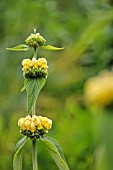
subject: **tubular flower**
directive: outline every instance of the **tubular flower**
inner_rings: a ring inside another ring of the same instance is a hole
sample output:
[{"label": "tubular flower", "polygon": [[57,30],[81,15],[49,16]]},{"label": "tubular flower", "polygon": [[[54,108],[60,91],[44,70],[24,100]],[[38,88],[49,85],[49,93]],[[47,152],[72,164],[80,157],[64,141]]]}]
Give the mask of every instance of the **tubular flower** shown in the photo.
[{"label": "tubular flower", "polygon": [[44,45],[46,41],[40,34],[41,33],[37,33],[35,34],[31,34],[25,41],[27,45],[34,48],[35,46],[35,48],[41,46],[43,46]]},{"label": "tubular flower", "polygon": [[22,61],[23,69],[22,68],[24,77],[29,78],[37,78],[41,77],[43,78],[47,78],[48,72],[47,60],[44,58],[39,58],[37,61],[37,59],[33,57],[32,60],[28,59],[25,59]]},{"label": "tubular flower", "polygon": [[107,71],[105,71],[103,72],[97,76],[89,79],[86,83],[85,86],[85,90],[84,88],[85,92],[84,95],[86,103],[88,104],[101,106],[105,106],[110,104],[113,100],[113,72]]},{"label": "tubular flower", "polygon": [[52,120],[51,120],[46,117],[39,116],[33,115],[32,117],[29,115],[24,118],[20,118],[18,122],[18,126],[20,127],[20,132],[26,136],[32,138],[30,139],[34,140],[47,133],[49,133],[47,132],[51,129],[52,125]]}]

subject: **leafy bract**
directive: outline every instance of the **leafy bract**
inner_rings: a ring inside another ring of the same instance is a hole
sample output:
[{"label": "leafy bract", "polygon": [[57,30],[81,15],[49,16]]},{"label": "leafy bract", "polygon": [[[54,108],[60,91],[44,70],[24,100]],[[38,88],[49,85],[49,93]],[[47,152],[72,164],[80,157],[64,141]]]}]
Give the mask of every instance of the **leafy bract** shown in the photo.
[{"label": "leafy bract", "polygon": [[65,160],[65,158],[63,154],[62,150],[60,146],[56,140],[50,137],[46,136],[42,136],[41,139],[45,144],[46,145],[48,149],[50,154],[60,170],[69,170],[69,168]]},{"label": "leafy bract", "polygon": [[22,150],[25,143],[26,143],[27,137],[22,138],[17,144],[16,147],[16,152],[13,159],[13,166],[14,170],[22,170]]},{"label": "leafy bract", "polygon": [[18,51],[26,51],[30,50],[30,47],[24,44],[20,44],[20,45],[10,48],[6,48],[7,50]]},{"label": "leafy bract", "polygon": [[49,45],[45,46],[40,46],[44,49],[49,50],[63,50],[64,48],[65,47],[61,48],[56,47]]},{"label": "leafy bract", "polygon": [[28,115],[30,113],[32,108],[35,103],[39,93],[44,85],[46,80],[46,78],[37,78],[35,79],[25,78],[24,82],[24,86],[27,92],[27,96],[28,110]]}]

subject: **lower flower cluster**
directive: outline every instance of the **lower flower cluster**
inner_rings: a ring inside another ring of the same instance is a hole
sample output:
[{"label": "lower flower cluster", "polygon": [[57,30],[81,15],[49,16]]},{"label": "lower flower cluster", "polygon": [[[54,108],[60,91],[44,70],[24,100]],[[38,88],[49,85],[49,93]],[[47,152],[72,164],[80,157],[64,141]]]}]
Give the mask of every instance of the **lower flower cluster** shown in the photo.
[{"label": "lower flower cluster", "polygon": [[39,58],[37,61],[37,59],[33,57],[32,60],[28,59],[25,59],[22,61],[23,69],[22,68],[24,77],[29,78],[37,78],[41,77],[43,78],[47,78],[48,73],[48,69],[47,62],[45,58]]},{"label": "lower flower cluster", "polygon": [[20,127],[20,132],[24,135],[31,138],[33,140],[37,139],[41,136],[47,133],[49,133],[47,132],[51,129],[52,125],[52,120],[47,118],[47,117],[38,116],[34,115],[32,117],[29,115],[28,115],[24,118],[20,118],[18,122],[18,126]]}]

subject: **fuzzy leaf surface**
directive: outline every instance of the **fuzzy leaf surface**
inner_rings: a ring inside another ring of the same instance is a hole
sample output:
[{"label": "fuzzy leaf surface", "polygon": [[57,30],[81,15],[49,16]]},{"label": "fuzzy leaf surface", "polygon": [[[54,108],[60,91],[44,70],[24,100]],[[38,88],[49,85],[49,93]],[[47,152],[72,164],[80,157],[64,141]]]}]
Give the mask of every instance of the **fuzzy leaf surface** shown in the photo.
[{"label": "fuzzy leaf surface", "polygon": [[30,50],[30,47],[24,44],[20,44],[20,45],[10,48],[6,48],[7,50],[18,51],[26,51]]},{"label": "fuzzy leaf surface", "polygon": [[56,140],[52,138],[47,136],[43,136],[42,138],[41,136],[41,140],[44,142],[48,149],[50,154],[58,167],[60,170],[69,170],[69,168],[66,162],[65,158],[63,154],[63,152],[60,146]]},{"label": "fuzzy leaf surface", "polygon": [[23,147],[25,144],[27,140],[27,137],[25,137],[21,139],[17,144],[15,150],[16,150],[13,160],[13,166],[14,170],[22,170],[22,151]]},{"label": "fuzzy leaf surface", "polygon": [[39,93],[43,87],[45,83],[46,79],[47,78],[39,78],[35,79],[25,78],[24,82],[24,86],[27,92],[27,102],[28,110],[28,114],[31,112],[32,108],[36,101]]},{"label": "fuzzy leaf surface", "polygon": [[64,48],[65,47],[61,48],[56,47],[49,45],[45,46],[40,46],[44,49],[49,50],[63,50]]}]

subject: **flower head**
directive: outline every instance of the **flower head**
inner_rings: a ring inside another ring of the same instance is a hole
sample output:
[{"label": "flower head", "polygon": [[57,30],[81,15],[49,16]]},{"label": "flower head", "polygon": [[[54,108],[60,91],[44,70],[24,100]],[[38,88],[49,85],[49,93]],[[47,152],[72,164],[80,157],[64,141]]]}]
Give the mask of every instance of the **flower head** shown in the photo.
[{"label": "flower head", "polygon": [[47,132],[51,129],[52,125],[52,120],[51,120],[46,117],[39,116],[33,115],[32,117],[29,115],[28,115],[24,118],[20,118],[18,122],[18,127],[19,125],[22,134],[24,134],[24,135],[29,137],[33,140],[40,137],[40,135],[44,135],[45,133],[49,133]]},{"label": "flower head", "polygon": [[48,74],[48,72],[47,68],[48,70],[47,61],[45,58],[39,58],[37,61],[37,59],[33,57],[32,60],[28,59],[24,59],[22,62],[23,67],[22,71],[23,69],[23,75],[27,78],[36,78],[41,77],[46,78]]}]

